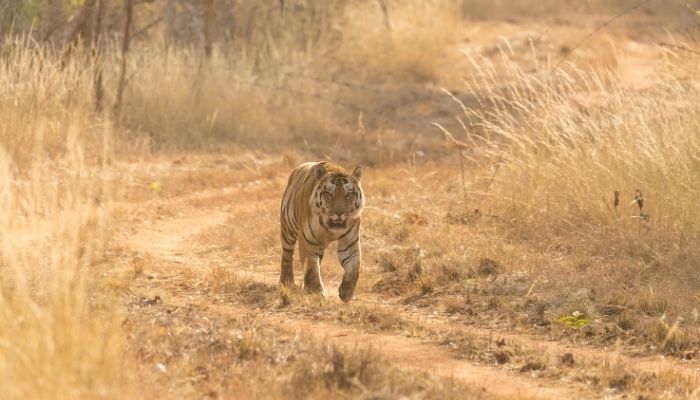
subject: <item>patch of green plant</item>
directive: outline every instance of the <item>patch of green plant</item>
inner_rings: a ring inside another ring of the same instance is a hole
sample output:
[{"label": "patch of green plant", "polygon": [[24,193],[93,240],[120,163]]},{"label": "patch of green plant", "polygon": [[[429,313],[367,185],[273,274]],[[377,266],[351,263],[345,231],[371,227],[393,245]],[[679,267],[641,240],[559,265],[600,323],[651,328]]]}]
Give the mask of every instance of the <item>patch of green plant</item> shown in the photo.
[{"label": "patch of green plant", "polygon": [[594,321],[585,318],[585,314],[579,312],[575,312],[570,315],[565,315],[558,318],[558,321],[568,327],[574,329],[580,329]]},{"label": "patch of green plant", "polygon": [[161,191],[162,191],[162,185],[161,183],[156,181],[151,181],[153,182],[149,182],[148,187],[151,191],[157,193]]}]

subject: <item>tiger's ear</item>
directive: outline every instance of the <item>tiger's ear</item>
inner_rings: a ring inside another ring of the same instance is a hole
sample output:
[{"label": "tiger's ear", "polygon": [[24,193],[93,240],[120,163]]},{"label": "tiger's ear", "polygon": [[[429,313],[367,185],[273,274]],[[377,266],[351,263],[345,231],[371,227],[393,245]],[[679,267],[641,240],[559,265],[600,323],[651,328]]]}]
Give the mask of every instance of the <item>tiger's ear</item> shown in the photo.
[{"label": "tiger's ear", "polygon": [[323,163],[320,163],[313,167],[313,172],[317,180],[320,180],[325,174],[326,176],[327,171]]},{"label": "tiger's ear", "polygon": [[363,168],[361,166],[357,166],[354,170],[352,174],[358,181],[360,180],[363,172]]}]

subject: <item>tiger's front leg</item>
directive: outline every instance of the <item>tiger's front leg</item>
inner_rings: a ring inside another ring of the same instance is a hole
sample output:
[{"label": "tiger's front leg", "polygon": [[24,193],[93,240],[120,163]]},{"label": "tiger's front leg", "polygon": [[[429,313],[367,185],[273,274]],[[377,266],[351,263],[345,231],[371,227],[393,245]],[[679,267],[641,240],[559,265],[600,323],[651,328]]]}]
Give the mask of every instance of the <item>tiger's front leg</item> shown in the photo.
[{"label": "tiger's front leg", "polygon": [[359,239],[359,231],[360,221],[358,220],[347,234],[340,238],[338,242],[338,259],[344,270],[343,279],[339,288],[339,297],[346,302],[352,299],[356,284],[359,277],[361,257],[361,251]]},{"label": "tiger's front leg", "polygon": [[318,245],[311,244],[302,240],[300,248],[300,254],[304,260],[304,266],[305,270],[304,275],[304,287],[307,292],[322,294],[324,293],[324,289],[321,278],[320,271],[320,263],[326,249]]}]

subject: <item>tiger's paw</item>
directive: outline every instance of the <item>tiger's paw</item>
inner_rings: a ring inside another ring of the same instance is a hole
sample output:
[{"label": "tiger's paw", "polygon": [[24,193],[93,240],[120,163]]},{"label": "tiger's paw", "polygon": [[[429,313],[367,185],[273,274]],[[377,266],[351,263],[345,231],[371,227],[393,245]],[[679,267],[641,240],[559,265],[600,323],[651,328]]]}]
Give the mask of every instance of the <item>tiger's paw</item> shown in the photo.
[{"label": "tiger's paw", "polygon": [[345,302],[349,302],[353,298],[354,288],[354,282],[352,283],[347,281],[343,281],[339,289],[339,296],[341,300]]},{"label": "tiger's paw", "polygon": [[280,285],[286,288],[291,288],[295,287],[294,281],[293,278],[283,279],[285,278],[281,279],[280,280]]},{"label": "tiger's paw", "polygon": [[325,297],[325,292],[322,284],[318,283],[312,283],[308,284],[305,284],[304,287],[305,292],[309,294],[316,294]]}]

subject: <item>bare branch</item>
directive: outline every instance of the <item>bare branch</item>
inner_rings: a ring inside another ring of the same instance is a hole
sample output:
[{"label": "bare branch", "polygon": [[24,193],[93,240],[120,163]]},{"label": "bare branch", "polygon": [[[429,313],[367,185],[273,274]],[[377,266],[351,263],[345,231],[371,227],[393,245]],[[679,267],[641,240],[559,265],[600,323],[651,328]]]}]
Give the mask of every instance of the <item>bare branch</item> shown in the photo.
[{"label": "bare branch", "polygon": [[150,29],[157,25],[161,22],[163,21],[163,17],[159,17],[147,24],[143,27],[136,31],[132,34],[132,39],[134,39],[144,34]]},{"label": "bare branch", "polygon": [[592,37],[618,19],[628,14],[637,9],[650,2],[652,0],[644,0],[639,2],[624,10],[620,13],[608,20],[602,25],[590,33],[585,37],[578,42],[574,47],[561,58],[550,72],[550,74],[554,73],[561,66],[563,62],[567,60],[570,55]]}]

